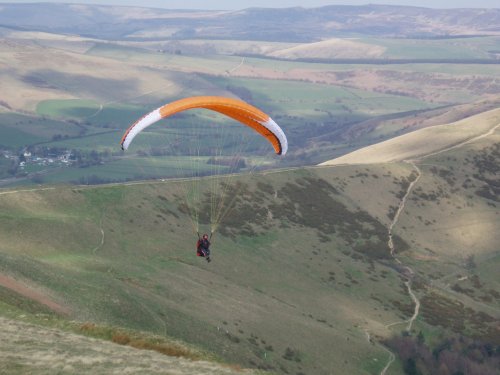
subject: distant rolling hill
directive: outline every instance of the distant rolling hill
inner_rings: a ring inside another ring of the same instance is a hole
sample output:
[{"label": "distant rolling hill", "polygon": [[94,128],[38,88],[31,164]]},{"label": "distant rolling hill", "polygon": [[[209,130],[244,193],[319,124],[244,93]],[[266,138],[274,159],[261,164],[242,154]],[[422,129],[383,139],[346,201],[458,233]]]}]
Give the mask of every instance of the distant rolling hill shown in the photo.
[{"label": "distant rolling hill", "polygon": [[353,40],[337,39],[331,39],[323,41],[305,44],[289,48],[276,51],[269,54],[270,56],[289,59],[306,58],[337,59],[348,58],[380,58],[385,49],[380,46],[372,45]]},{"label": "distant rolling hill", "polygon": [[481,9],[446,9],[438,10],[425,8],[381,5],[347,6],[328,6],[317,8],[303,8],[299,7],[282,9],[262,8],[253,8],[237,11],[191,11],[104,6],[77,4],[3,4],[0,8],[0,25],[20,29],[35,29],[41,31],[76,34],[100,38],[121,39],[133,38],[142,39],[147,38],[147,30],[164,29],[163,35],[157,33],[150,35],[151,40],[162,36],[177,39],[202,38],[308,42],[339,36],[366,35],[372,36],[425,37],[467,35],[498,35],[500,31],[499,27],[500,11],[492,8],[486,12]]}]

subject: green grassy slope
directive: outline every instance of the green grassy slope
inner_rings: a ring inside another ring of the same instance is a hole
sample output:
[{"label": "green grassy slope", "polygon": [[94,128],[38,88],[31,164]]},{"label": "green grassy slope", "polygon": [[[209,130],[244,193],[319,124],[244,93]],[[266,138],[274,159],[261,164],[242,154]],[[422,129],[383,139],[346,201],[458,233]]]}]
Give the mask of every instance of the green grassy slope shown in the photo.
[{"label": "green grassy slope", "polygon": [[[175,337],[212,351],[226,360],[281,373],[379,373],[387,361],[388,352],[367,340],[365,330],[385,338],[392,332],[386,325],[408,319],[413,312],[413,304],[387,246],[387,227],[407,187],[413,168],[404,163],[383,165],[330,167],[266,173],[240,179],[239,198],[213,242],[213,263],[208,264],[194,255],[194,236],[188,218],[183,214],[181,194],[176,182],[108,186],[98,188],[58,187],[53,190],[27,191],[0,195],[1,272],[45,291],[55,301],[69,308],[72,319],[126,327]],[[421,194],[417,187],[409,203],[416,202],[396,229],[395,243],[398,253],[422,278],[416,293],[423,298],[423,313],[418,317],[416,329],[440,334],[457,328],[446,317],[452,304],[437,305],[433,293],[441,293],[443,301],[457,301],[465,307],[459,317],[468,328],[467,334],[490,340],[494,330],[490,320],[477,317],[498,318],[498,310],[488,297],[498,289],[492,272],[477,272],[499,258],[491,258],[494,249],[479,241],[474,249],[477,271],[465,268],[462,257],[446,249],[446,231],[426,231],[416,227],[418,220],[443,223],[441,205]],[[440,183],[444,192],[466,199],[472,192],[476,208],[490,206],[494,215],[496,203],[483,194],[442,184],[439,169],[451,169],[460,159],[444,158],[434,162],[441,166],[436,173],[423,172],[427,187]],[[470,293],[428,285],[428,279],[438,283],[446,271],[453,275],[468,272],[477,273],[483,289]],[[494,150],[490,140],[485,144],[479,144],[468,158],[487,158]],[[426,252],[425,239],[440,245],[432,250],[432,261]],[[492,178],[485,172],[473,178],[485,184]],[[478,163],[469,163],[467,175],[477,174]]]},{"label": "green grassy slope", "polygon": [[[398,288],[392,290],[391,283],[401,283],[389,268],[372,260],[384,257],[384,227],[333,190],[326,180],[319,180],[315,172],[299,171],[245,181],[247,192],[259,207],[251,207],[242,200],[214,242],[214,262],[209,265],[193,256],[194,237],[186,217],[179,212],[172,183],[109,187],[98,189],[59,188],[55,190],[2,195],[2,271],[50,289],[56,300],[70,307],[76,319],[102,322],[171,335],[215,351],[223,357],[246,365],[285,371],[299,371],[325,373],[338,366],[348,371],[361,371],[373,357],[381,364],[385,356],[384,352],[370,346],[359,326],[374,319],[370,315],[374,307],[368,299],[371,294],[390,296],[397,301],[406,297]],[[286,219],[293,200],[311,199],[315,207],[328,210],[321,214],[339,211],[335,222],[325,226],[304,200],[299,210],[305,210],[290,221]],[[368,290],[362,286],[370,277],[377,278],[382,274],[385,279]],[[399,319],[397,315],[380,309],[379,315],[385,320]],[[332,355],[331,341],[351,344],[336,348]],[[269,190],[278,189],[279,200],[273,200]],[[361,255],[370,245],[374,246],[373,254]],[[368,235],[353,227],[365,225]],[[346,242],[358,245],[358,251],[352,251]],[[101,227],[104,233],[104,242],[101,247]]]}]

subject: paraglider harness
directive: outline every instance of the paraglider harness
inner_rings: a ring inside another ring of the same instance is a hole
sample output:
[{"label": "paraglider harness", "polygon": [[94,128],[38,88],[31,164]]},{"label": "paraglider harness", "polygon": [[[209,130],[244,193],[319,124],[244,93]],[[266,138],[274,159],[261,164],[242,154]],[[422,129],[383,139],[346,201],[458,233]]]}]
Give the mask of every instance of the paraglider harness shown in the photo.
[{"label": "paraglider harness", "polygon": [[213,233],[211,233],[209,238],[205,238],[206,234],[202,237],[201,238],[198,232],[198,239],[196,247],[197,251],[197,256],[204,257],[206,258],[207,262],[211,262],[210,255],[210,247],[211,243],[210,241],[212,237]]}]

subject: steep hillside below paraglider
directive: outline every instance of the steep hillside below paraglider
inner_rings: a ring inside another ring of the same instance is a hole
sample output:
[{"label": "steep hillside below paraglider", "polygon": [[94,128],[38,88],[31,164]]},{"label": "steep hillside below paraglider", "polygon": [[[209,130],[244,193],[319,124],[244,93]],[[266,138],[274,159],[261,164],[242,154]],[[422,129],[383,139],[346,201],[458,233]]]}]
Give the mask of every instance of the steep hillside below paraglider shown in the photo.
[{"label": "steep hillside below paraglider", "polygon": [[[194,257],[194,238],[174,181],[151,182],[95,187],[57,187],[53,190],[3,191],[0,199],[1,272],[49,293],[53,300],[68,308],[72,320],[124,327],[174,337],[210,350],[229,362],[279,372],[329,373],[334,368],[347,373],[380,374],[390,359],[385,347],[374,344],[388,338],[406,322],[411,337],[419,333],[432,341],[450,334],[463,334],[482,342],[495,344],[498,333],[494,323],[500,316],[494,267],[498,263],[496,226],[499,218],[495,189],[495,167],[498,163],[498,130],[492,130],[490,134],[432,155],[418,164],[421,175],[416,181],[415,168],[405,162],[337,166],[266,172],[236,178],[234,207],[214,238],[212,264]],[[17,297],[10,290],[3,303],[14,305]],[[401,369],[401,362],[391,362],[387,373]],[[330,342],[344,343],[331,352]]]}]

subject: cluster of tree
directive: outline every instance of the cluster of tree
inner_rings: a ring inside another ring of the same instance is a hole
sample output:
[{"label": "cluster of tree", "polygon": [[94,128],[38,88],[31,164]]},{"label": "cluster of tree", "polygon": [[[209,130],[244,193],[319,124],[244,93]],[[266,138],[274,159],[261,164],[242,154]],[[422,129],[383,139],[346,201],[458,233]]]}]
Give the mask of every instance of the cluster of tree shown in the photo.
[{"label": "cluster of tree", "polygon": [[0,106],[4,107],[8,109],[12,109],[10,105],[5,101],[4,100],[0,100]]},{"label": "cluster of tree", "polygon": [[138,155],[143,157],[158,156],[164,156],[168,155],[172,153],[168,148],[162,147],[151,147],[149,151],[143,150],[139,150],[137,153]]},{"label": "cluster of tree", "polygon": [[19,166],[19,160],[17,159],[12,159],[9,163],[9,164],[7,168],[7,174],[11,176],[15,176],[18,174]]},{"label": "cluster of tree", "polygon": [[75,184],[84,185],[96,185],[110,183],[117,182],[121,182],[121,180],[106,178],[104,178],[94,174],[86,176],[82,176],[77,180],[71,181]]},{"label": "cluster of tree", "polygon": [[405,374],[412,375],[421,375],[425,374],[434,375],[497,375],[500,368],[500,345],[495,345],[490,343],[486,343],[460,335],[444,339],[431,349],[425,342],[424,336],[421,331],[417,337],[413,337],[406,334],[390,339],[386,344],[397,353],[403,363]]},{"label": "cluster of tree", "polygon": [[110,157],[111,155],[109,151],[99,152],[95,150],[87,151],[77,150],[73,150],[71,158],[78,167],[83,168],[90,167],[90,166],[103,164],[104,160]]},{"label": "cluster of tree", "polygon": [[69,137],[69,135],[56,134],[52,136],[52,141],[57,141],[65,139],[68,139]]}]

